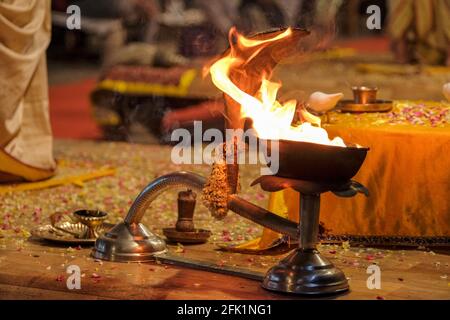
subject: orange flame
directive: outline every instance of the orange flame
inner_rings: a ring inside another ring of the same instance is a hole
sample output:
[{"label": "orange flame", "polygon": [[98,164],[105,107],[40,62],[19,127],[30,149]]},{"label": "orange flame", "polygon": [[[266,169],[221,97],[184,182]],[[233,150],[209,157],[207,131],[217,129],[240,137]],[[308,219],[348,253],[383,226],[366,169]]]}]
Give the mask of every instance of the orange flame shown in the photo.
[{"label": "orange flame", "polygon": [[[306,121],[297,125],[292,125],[297,106],[297,100],[290,100],[281,104],[277,99],[277,94],[282,84],[269,81],[262,71],[260,88],[255,96],[250,95],[239,88],[230,78],[230,72],[239,72],[267,46],[274,42],[290,36],[293,32],[290,28],[274,37],[262,40],[248,39],[238,33],[234,27],[229,32],[230,49],[228,54],[215,62],[209,69],[214,85],[240,105],[241,117],[253,119],[253,128],[261,139],[276,139],[300,141],[345,147],[346,146],[341,138],[329,139],[326,130],[320,127],[320,118],[316,117],[303,108],[300,110],[301,118]],[[236,38],[236,44],[233,43],[233,38]]]}]

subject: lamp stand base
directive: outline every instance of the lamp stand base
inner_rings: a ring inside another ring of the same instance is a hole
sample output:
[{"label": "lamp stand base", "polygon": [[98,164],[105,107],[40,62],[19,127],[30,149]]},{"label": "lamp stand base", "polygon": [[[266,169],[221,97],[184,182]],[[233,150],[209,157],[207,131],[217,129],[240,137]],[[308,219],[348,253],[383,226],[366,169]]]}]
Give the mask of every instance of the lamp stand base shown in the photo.
[{"label": "lamp stand base", "polygon": [[349,290],[348,282],[343,272],[337,268],[327,259],[321,256],[317,250],[305,250],[297,249],[270,270],[269,270],[264,279],[262,286],[267,290],[288,293],[311,295],[318,295],[335,294]]}]

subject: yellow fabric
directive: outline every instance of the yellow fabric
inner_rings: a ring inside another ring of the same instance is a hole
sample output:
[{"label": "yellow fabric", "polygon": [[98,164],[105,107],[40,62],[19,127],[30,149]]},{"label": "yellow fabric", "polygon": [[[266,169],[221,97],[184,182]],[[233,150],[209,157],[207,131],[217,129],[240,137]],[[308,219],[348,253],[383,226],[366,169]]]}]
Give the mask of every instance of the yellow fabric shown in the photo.
[{"label": "yellow fabric", "polygon": [[445,75],[450,74],[450,67],[442,66],[420,65],[389,64],[375,63],[362,63],[356,65],[357,71],[368,73],[373,73],[391,75],[411,75],[419,73],[422,73],[433,76],[434,75]]},{"label": "yellow fabric", "polygon": [[[354,179],[368,187],[371,195],[367,198],[359,194],[352,198],[340,198],[329,192],[322,195],[320,219],[333,234],[379,235],[430,236],[450,236],[450,120],[433,128],[426,120],[423,125],[414,125],[405,120],[393,124],[389,114],[341,114],[332,112],[330,116],[330,124],[324,125],[330,136],[340,136],[347,142],[353,142],[370,148],[365,162]],[[299,196],[295,191],[290,189],[270,194],[269,210],[294,221],[298,219]],[[280,236],[269,229],[264,229],[262,238],[254,240],[250,249],[262,249]],[[425,102],[424,112],[435,112],[447,109],[447,117],[450,117],[450,103]],[[394,112],[401,115],[402,110],[420,102],[399,101],[395,103]]]},{"label": "yellow fabric", "polygon": [[[282,191],[272,193],[269,200],[268,210],[284,218],[287,218],[293,221],[298,222],[299,218],[298,214],[299,210],[298,193],[291,189],[287,189]],[[263,233],[261,237],[240,245],[236,246],[237,249],[244,249],[257,250],[267,248],[277,239],[280,238],[281,235],[269,229],[264,229]]]},{"label": "yellow fabric", "polygon": [[50,0],[2,0],[0,4],[0,155],[0,172],[21,177],[28,180],[40,180],[53,175],[56,166],[52,153],[52,136],[48,108],[48,90],[45,51],[50,41]]},{"label": "yellow fabric", "polygon": [[389,0],[390,9],[389,30],[392,37],[396,39],[403,37],[409,31],[413,31],[417,38],[416,40],[426,42],[434,47],[447,49],[446,45],[450,39],[450,0],[429,0],[425,1],[417,0]]},{"label": "yellow fabric", "polygon": [[78,186],[82,187],[84,182],[90,180],[112,175],[116,174],[116,169],[112,168],[107,168],[98,170],[88,173],[70,176],[60,178],[56,177],[45,181],[26,183],[11,185],[4,186],[0,185],[0,194],[6,193],[49,188],[61,185],[70,184],[74,184]]},{"label": "yellow fabric", "polygon": [[1,166],[0,166],[3,171],[15,176],[20,177],[28,181],[36,181],[40,180],[45,179],[53,175],[53,170],[44,170],[35,168],[24,164],[8,155],[8,154],[1,150],[0,151],[0,162]]},{"label": "yellow fabric", "polygon": [[192,82],[197,76],[197,71],[194,69],[189,69],[183,73],[177,86],[173,85],[162,85],[157,83],[137,82],[131,82],[119,80],[115,80],[107,79],[102,81],[98,84],[97,89],[103,89],[110,90],[122,93],[131,94],[150,94],[166,96],[187,96],[189,88]]}]

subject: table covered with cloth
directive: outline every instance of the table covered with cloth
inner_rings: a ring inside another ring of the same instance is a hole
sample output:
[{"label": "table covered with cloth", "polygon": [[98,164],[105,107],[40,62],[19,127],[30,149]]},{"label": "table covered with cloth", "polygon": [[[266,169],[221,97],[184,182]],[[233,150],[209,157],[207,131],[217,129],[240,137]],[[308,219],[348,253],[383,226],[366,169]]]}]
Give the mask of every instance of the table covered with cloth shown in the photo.
[{"label": "table covered with cloth", "polygon": [[[330,234],[341,235],[406,236],[450,236],[450,104],[445,102],[395,101],[392,111],[385,113],[365,113],[357,114],[330,112],[327,123],[323,125],[331,137],[339,136],[349,143],[356,143],[370,148],[366,160],[354,179],[367,187],[370,192],[369,198],[361,195],[350,198],[340,198],[330,192],[321,195],[320,221]],[[270,194],[269,210],[292,220],[298,221],[299,193],[289,189]],[[265,229],[262,238],[241,247],[249,249],[260,249],[268,246],[280,236],[272,231]]]}]

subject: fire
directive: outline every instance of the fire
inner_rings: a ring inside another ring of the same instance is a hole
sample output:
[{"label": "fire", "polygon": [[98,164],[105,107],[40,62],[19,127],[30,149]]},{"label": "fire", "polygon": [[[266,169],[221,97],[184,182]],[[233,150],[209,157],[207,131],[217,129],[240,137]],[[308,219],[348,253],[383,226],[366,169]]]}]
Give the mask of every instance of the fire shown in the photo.
[{"label": "fire", "polygon": [[[231,79],[230,74],[234,72],[242,73],[246,66],[267,46],[277,41],[291,36],[293,32],[290,28],[274,37],[262,40],[248,39],[238,33],[234,27],[229,32],[230,49],[228,54],[212,64],[209,70],[214,85],[240,105],[241,117],[252,119],[254,128],[258,136],[263,139],[274,139],[300,141],[335,146],[346,147],[342,139],[338,137],[330,140],[325,129],[320,127],[320,118],[313,115],[303,108],[299,112],[303,122],[296,124],[292,124],[297,108],[297,100],[291,100],[281,103],[277,100],[277,94],[282,84],[270,81],[268,76],[263,70],[260,77],[261,85],[254,97],[237,86]],[[244,84],[239,83],[242,87]]]}]

